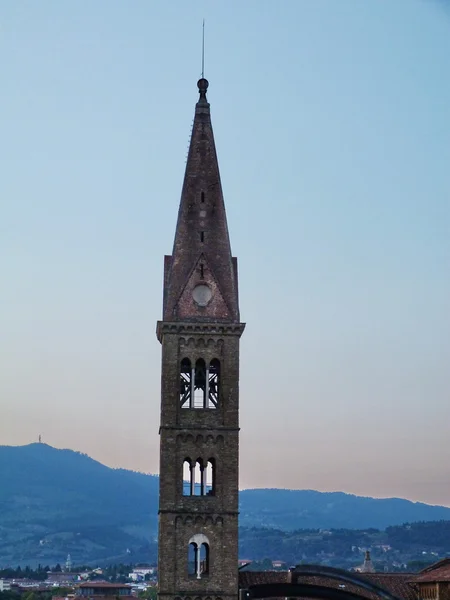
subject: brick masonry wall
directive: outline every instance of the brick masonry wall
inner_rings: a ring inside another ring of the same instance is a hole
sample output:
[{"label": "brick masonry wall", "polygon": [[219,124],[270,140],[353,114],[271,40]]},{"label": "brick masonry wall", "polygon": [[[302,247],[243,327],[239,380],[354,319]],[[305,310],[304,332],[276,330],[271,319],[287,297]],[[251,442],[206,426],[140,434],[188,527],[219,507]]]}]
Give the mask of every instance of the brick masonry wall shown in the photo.
[{"label": "brick masonry wall", "polygon": [[[238,492],[239,470],[239,338],[243,328],[232,335],[207,333],[186,336],[182,331],[165,334],[162,339],[162,386],[161,409],[159,551],[159,582],[160,598],[171,597],[231,598],[236,599],[238,592]],[[199,357],[208,362],[214,358],[220,359],[219,405],[217,409],[184,409],[180,407],[180,366],[182,358],[189,358],[193,364]],[[201,457],[205,463],[212,457],[215,461],[215,496],[183,496],[183,462],[187,457],[194,461]],[[189,541],[193,535],[200,533],[206,535],[210,543],[209,575],[199,579],[188,574],[188,557]]]}]

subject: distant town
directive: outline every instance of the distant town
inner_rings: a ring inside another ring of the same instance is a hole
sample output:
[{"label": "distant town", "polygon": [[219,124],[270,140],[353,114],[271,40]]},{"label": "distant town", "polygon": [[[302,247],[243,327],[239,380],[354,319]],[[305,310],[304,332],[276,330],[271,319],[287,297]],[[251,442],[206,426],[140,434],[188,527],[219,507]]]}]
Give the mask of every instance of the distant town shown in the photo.
[{"label": "distant town", "polygon": [[104,568],[98,567],[93,568],[85,566],[73,567],[70,554],[63,565],[58,564],[53,567],[39,565],[35,570],[29,567],[20,567],[0,570],[0,600],[13,600],[20,597],[26,600],[59,600],[77,597],[83,598],[98,597],[114,598],[120,596],[132,596],[142,598],[152,598],[156,596],[157,571],[156,565],[112,565]]},{"label": "distant town", "polygon": [[[71,557],[69,553],[64,564],[58,564],[52,567],[39,565],[35,570],[27,566],[0,570],[0,600],[109,600],[125,597],[146,600],[157,600],[157,566],[148,564],[126,565],[122,564],[103,567],[73,566]],[[377,573],[370,552],[366,549],[363,562],[350,570],[371,582],[379,585],[381,581],[386,588],[392,587],[398,598],[405,600],[424,600],[424,590],[429,594],[429,598],[439,598],[437,592],[450,575],[450,558],[446,558],[424,568],[418,574],[406,573]],[[239,564],[240,581],[260,581],[262,575],[267,574],[269,580],[295,573],[296,567],[289,568],[284,561],[267,559],[260,561],[240,559]]]}]

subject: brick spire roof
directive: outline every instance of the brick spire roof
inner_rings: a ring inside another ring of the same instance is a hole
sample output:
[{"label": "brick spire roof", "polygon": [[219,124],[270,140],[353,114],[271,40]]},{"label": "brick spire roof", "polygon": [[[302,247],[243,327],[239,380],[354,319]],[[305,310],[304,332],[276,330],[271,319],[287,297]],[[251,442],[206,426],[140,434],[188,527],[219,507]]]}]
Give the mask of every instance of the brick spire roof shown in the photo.
[{"label": "brick spire roof", "polygon": [[163,316],[164,321],[221,321],[231,323],[239,322],[237,282],[237,261],[232,257],[218,163],[210,114],[210,106],[206,97],[208,81],[202,78],[197,82],[200,97],[196,105],[191,138],[182,190],[172,256],[165,256]]}]

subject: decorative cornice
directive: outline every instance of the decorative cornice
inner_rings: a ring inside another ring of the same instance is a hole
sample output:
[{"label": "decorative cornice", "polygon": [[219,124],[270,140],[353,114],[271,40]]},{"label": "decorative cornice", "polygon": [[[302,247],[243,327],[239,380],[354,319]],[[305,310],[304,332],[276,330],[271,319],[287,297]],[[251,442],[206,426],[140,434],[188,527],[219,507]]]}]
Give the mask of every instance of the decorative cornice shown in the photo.
[{"label": "decorative cornice", "polygon": [[241,336],[245,328],[245,323],[239,323],[201,322],[179,322],[157,321],[156,336],[161,343],[162,339],[165,334],[171,334],[180,335],[184,334],[205,335],[210,334],[232,336]]},{"label": "decorative cornice", "polygon": [[[233,432],[234,431],[239,432],[241,428],[237,427],[227,427],[219,425],[213,425],[215,426],[207,425],[203,426],[199,425],[187,426],[189,425],[163,425],[165,426],[160,426],[159,431],[164,430],[174,430],[190,432],[194,431],[220,432],[229,431]],[[203,410],[201,409],[184,409],[194,411]],[[212,409],[207,409],[205,410],[209,411]]]},{"label": "decorative cornice", "polygon": [[[209,517],[213,515],[217,517],[228,516],[239,516],[239,511],[216,511],[218,510],[209,511],[203,510],[199,512],[193,511],[191,507],[190,508],[180,509],[163,509],[159,508],[158,514],[185,515],[191,516],[195,517],[204,515]],[[196,499],[203,498],[200,496],[195,496]],[[204,497],[209,499],[214,497]],[[184,499],[189,497],[185,496]]]}]

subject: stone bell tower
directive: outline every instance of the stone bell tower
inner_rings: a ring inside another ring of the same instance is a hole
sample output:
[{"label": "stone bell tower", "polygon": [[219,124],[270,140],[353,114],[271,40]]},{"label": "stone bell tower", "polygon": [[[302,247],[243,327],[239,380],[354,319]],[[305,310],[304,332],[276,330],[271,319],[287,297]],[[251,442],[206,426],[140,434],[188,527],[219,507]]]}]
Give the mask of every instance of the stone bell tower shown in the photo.
[{"label": "stone bell tower", "polygon": [[239,342],[245,326],[239,318],[237,259],[232,257],[209,105],[206,96],[208,81],[202,78],[198,83],[199,92],[179,209],[172,255],[164,258],[163,320],[157,323],[157,336],[162,345],[159,524],[159,600],[236,600],[238,595],[238,474],[239,438]]}]

